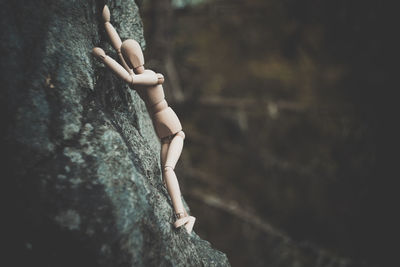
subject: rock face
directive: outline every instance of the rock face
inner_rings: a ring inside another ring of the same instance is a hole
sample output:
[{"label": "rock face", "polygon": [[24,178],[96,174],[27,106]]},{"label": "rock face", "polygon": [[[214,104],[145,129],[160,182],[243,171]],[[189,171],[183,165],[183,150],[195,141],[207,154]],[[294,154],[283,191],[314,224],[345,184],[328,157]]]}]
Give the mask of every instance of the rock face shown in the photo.
[{"label": "rock face", "polygon": [[13,266],[91,266],[229,266],[227,259],[223,253],[213,250],[208,242],[202,240],[195,234],[189,236],[184,229],[173,229],[173,211],[168,194],[162,183],[159,158],[159,143],[144,104],[137,94],[120,81],[90,54],[94,46],[103,47],[108,55],[117,57],[108,42],[101,20],[101,11],[105,3],[110,7],[113,24],[123,39],[134,38],[144,47],[143,30],[137,6],[133,0],[100,1],[88,0],[67,1],[57,0],[24,1],[20,0],[2,1],[0,7],[2,32],[0,46],[2,53],[1,67],[2,145],[3,179],[6,183],[8,212],[6,219],[10,236],[8,246],[12,253]]}]

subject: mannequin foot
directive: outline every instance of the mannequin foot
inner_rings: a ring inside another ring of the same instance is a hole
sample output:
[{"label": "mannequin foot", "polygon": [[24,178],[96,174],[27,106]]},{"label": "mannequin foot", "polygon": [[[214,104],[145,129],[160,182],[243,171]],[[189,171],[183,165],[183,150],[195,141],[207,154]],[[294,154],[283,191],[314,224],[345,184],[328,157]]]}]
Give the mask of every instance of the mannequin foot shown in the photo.
[{"label": "mannequin foot", "polygon": [[184,226],[186,230],[189,234],[191,234],[196,218],[185,213],[180,213],[182,214],[177,214],[178,219],[176,220],[174,224],[175,228],[180,228],[178,227]]}]

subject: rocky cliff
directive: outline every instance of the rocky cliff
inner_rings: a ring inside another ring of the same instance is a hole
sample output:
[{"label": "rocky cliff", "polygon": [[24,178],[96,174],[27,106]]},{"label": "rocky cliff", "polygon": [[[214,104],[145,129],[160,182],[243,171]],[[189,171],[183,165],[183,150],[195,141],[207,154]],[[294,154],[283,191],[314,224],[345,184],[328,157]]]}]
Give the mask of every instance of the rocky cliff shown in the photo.
[{"label": "rocky cliff", "polygon": [[133,0],[102,1],[88,0],[67,1],[57,0],[26,1],[22,0],[8,1],[2,0],[0,8],[2,60],[0,64],[1,84],[2,128],[1,132],[3,173],[3,180],[6,184],[8,213],[4,220],[8,223],[7,231],[10,235],[7,245],[11,253],[13,266],[128,266],[229,266],[227,259],[223,253],[212,249],[209,243],[200,239],[195,233],[190,237],[184,229],[173,229],[173,211],[168,194],[162,183],[159,158],[159,144],[144,104],[137,94],[120,81],[90,54],[94,46],[103,47],[109,55],[117,58],[108,42],[101,20],[101,10],[106,3],[110,8],[113,23],[122,39],[134,38],[144,47],[143,29],[137,5]]}]

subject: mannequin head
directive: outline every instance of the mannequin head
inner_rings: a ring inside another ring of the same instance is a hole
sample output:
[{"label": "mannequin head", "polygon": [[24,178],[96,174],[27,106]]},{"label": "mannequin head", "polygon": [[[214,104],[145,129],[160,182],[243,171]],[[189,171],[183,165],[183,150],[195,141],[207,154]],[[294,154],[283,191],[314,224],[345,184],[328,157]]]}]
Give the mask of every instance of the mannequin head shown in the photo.
[{"label": "mannequin head", "polygon": [[124,58],[129,67],[135,70],[139,70],[140,73],[142,68],[143,69],[144,62],[144,58],[143,53],[140,46],[135,40],[129,39],[123,42],[121,47],[121,51]]}]

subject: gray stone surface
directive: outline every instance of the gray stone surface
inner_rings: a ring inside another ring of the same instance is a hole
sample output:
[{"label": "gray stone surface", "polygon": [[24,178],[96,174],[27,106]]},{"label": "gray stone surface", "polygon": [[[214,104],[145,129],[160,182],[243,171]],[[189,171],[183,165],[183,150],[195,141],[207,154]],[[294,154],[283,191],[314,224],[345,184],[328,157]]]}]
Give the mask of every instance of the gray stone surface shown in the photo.
[{"label": "gray stone surface", "polygon": [[101,20],[101,10],[105,3],[109,4],[113,23],[123,39],[134,38],[144,47],[143,29],[137,6],[133,0],[99,1],[63,1],[59,0],[21,1],[1,1],[0,18],[2,31],[0,43],[2,58],[0,65],[2,121],[1,138],[2,146],[3,180],[6,184],[8,205],[6,220],[10,238],[7,242],[13,262],[12,266],[229,266],[228,260],[224,254],[211,248],[210,244],[194,234],[190,236],[182,229],[175,230],[171,224],[174,220],[172,206],[166,190],[162,183],[159,160],[159,144],[144,104],[137,94],[120,81],[90,54],[94,46],[102,46],[110,56],[117,56],[108,43]]}]

